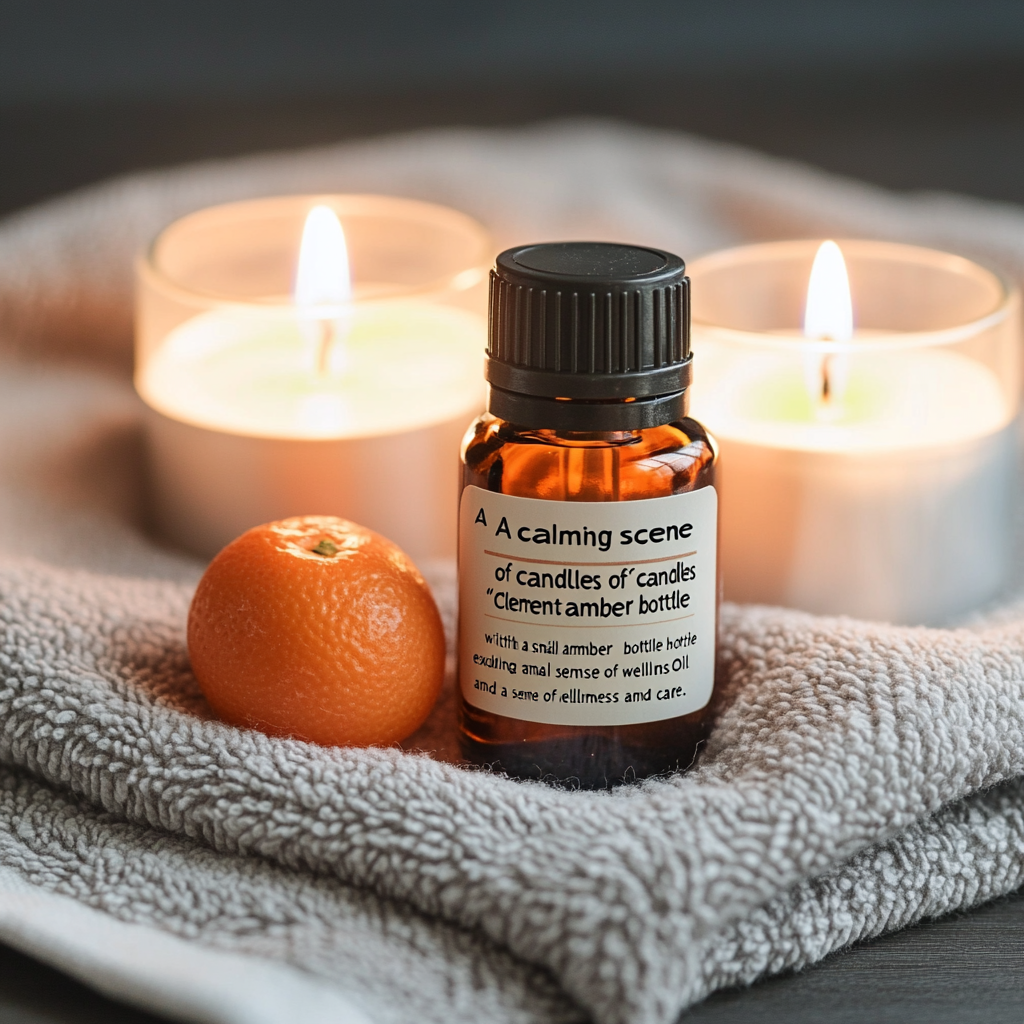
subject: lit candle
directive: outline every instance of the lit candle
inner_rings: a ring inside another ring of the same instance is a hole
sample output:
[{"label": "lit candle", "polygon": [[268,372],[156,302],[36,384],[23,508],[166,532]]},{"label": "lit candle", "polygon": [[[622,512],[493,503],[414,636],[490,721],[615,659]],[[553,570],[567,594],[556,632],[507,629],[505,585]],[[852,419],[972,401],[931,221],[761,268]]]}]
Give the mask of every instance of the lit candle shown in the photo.
[{"label": "lit candle", "polygon": [[694,416],[706,423],[721,444],[721,558],[727,598],[901,622],[938,624],[993,597],[1005,578],[1012,542],[1011,505],[1017,472],[1016,447],[1020,352],[1019,295],[988,270],[961,258],[915,247],[857,241],[836,243],[777,243],[716,254],[691,264],[694,298]]},{"label": "lit candle", "polygon": [[252,525],[295,514],[336,514],[352,519],[391,538],[416,559],[453,553],[458,445],[467,422],[481,408],[484,326],[480,288],[489,247],[482,230],[462,215],[425,204],[381,197],[286,198],[205,210],[167,228],[140,266],[137,389],[151,410],[149,429],[155,516],[165,536],[198,553],[210,554]]}]

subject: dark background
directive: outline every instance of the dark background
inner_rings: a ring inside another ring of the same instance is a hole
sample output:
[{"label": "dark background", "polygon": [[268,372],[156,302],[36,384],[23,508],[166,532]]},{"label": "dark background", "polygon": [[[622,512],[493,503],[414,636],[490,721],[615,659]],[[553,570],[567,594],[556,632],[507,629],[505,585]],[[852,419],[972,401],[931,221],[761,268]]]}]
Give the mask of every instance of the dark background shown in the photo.
[{"label": "dark background", "polygon": [[456,0],[437,4],[410,0],[183,0],[167,3],[133,0],[0,0],[0,214],[119,171],[441,124],[503,125],[569,114],[607,115],[731,140],[897,188],[940,188],[1024,203],[1024,1],[1004,0],[667,0],[647,3]]}]

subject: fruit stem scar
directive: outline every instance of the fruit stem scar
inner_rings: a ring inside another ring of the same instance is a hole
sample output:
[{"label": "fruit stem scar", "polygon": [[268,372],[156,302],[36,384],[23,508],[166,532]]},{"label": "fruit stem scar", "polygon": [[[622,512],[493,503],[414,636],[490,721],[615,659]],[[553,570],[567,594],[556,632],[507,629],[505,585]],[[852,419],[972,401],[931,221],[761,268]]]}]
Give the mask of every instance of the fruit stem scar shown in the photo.
[{"label": "fruit stem scar", "polygon": [[311,550],[316,554],[329,557],[337,554],[339,549],[333,542],[327,539],[323,539],[316,544]]}]

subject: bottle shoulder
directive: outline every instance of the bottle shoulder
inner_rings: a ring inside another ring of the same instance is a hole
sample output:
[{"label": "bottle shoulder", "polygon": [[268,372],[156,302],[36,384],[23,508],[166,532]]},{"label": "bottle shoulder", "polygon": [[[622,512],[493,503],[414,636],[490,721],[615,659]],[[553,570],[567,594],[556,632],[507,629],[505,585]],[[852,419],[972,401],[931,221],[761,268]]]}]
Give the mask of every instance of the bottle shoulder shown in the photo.
[{"label": "bottle shoulder", "polygon": [[586,434],[524,429],[485,413],[472,424],[463,443],[463,483],[509,494],[558,500],[634,500],[685,492],[713,484],[718,447],[700,422],[687,418],[645,430]]}]

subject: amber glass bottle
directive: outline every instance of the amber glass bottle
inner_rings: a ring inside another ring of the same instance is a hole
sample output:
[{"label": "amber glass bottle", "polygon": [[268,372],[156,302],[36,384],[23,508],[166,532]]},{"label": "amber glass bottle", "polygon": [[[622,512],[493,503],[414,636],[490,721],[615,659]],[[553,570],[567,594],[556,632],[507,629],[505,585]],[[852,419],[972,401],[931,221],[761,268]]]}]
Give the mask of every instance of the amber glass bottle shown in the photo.
[{"label": "amber glass bottle", "polygon": [[489,412],[474,422],[465,441],[460,523],[460,728],[465,757],[517,776],[598,788],[690,766],[702,737],[713,687],[717,620],[717,505],[714,443],[700,424],[685,415],[691,364],[688,340],[688,284],[681,259],[661,250],[601,243],[559,243],[522,247],[501,253],[492,276],[488,356]]}]

